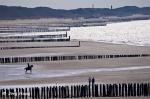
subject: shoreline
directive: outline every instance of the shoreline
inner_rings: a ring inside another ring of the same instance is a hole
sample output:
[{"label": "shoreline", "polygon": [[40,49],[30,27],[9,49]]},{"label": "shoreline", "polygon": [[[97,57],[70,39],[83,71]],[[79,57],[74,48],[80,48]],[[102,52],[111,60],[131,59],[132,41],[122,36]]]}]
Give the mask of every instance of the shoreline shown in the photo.
[{"label": "shoreline", "polygon": [[[100,59],[90,60],[80,60],[64,61],[60,61],[48,62],[50,61],[44,62],[33,62],[29,63],[35,66],[33,70],[33,75],[35,75],[34,72],[36,72],[40,75],[42,75],[43,74],[42,78],[35,78],[33,77],[25,79],[14,80],[0,81],[0,86],[7,85],[22,85],[41,84],[62,83],[74,83],[72,82],[80,83],[87,82],[88,77],[92,76],[96,78],[98,83],[99,82],[104,83],[109,83],[132,82],[148,82],[150,81],[149,77],[150,73],[149,72],[150,68],[145,68],[142,66],[150,66],[150,57],[134,57],[132,58],[124,58],[108,59],[104,59],[98,60]],[[75,48],[64,48],[58,49],[60,48],[46,49],[37,49],[33,50],[31,49],[26,50],[26,49],[18,51],[19,50],[11,50],[4,54],[7,55],[16,55],[16,54],[20,55],[33,53],[49,53],[53,52],[57,53],[60,52],[67,53],[85,54],[86,53],[91,54],[95,54],[99,53],[103,54],[124,53],[146,53],[150,54],[149,49],[150,51],[150,47],[145,47],[129,45],[121,45],[104,43],[92,42],[88,41],[90,42],[83,42],[81,43],[81,47]],[[70,73],[72,69],[73,70],[76,71],[81,70],[85,72],[85,71],[95,69],[93,70],[103,69],[110,70],[108,69],[115,68],[126,68],[131,66],[134,67],[142,68],[144,69],[134,70],[119,71],[107,72],[98,72],[100,71],[94,72],[86,72],[86,73],[61,77],[44,77],[44,73],[49,72],[49,71],[54,72],[56,71],[65,72],[67,69]],[[23,77],[24,71],[23,69],[26,65],[26,63],[16,63],[14,64],[8,64],[0,65],[1,70],[4,69],[3,74],[0,74],[2,78],[7,76],[10,73],[15,75],[17,71],[18,73],[18,77]],[[13,76],[8,76],[9,77],[15,77]]]}]

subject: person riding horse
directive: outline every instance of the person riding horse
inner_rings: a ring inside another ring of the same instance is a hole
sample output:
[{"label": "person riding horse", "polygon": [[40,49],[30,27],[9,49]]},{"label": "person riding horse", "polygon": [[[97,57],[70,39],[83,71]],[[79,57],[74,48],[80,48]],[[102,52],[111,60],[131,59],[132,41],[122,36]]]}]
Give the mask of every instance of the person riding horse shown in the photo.
[{"label": "person riding horse", "polygon": [[31,74],[32,72],[33,65],[30,65],[28,62],[27,64],[28,66],[23,69],[25,69],[25,73],[27,73],[28,69],[29,70]]}]

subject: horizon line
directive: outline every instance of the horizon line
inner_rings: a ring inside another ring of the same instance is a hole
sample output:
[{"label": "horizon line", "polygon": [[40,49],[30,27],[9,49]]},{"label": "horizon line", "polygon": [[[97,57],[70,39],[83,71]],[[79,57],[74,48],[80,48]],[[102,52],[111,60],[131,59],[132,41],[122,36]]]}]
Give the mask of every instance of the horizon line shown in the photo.
[{"label": "horizon line", "polygon": [[[93,7],[86,7],[76,8],[66,9],[60,8],[56,9],[58,8],[53,8],[46,6],[41,6],[33,7],[19,6],[14,6],[4,5],[0,5],[0,6],[13,7],[18,7],[29,8],[33,9],[31,8],[41,8],[39,7],[43,8],[47,8],[59,10],[59,9],[62,10],[69,10],[82,9],[90,8],[93,9],[111,9],[111,5],[110,7],[105,7],[99,8],[101,7],[97,7],[91,8]],[[131,7],[144,8],[150,7],[150,6],[141,7],[137,6],[119,6],[121,7],[112,8],[114,9],[126,7]]]}]

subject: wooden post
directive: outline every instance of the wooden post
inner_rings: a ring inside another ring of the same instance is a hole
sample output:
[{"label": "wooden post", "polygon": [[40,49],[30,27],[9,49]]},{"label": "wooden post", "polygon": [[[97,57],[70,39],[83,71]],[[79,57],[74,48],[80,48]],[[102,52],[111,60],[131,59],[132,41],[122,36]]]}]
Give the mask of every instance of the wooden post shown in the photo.
[{"label": "wooden post", "polygon": [[92,97],[95,97],[95,78],[93,76],[92,81]]},{"label": "wooden post", "polygon": [[46,88],[47,99],[49,98],[49,87]]},{"label": "wooden post", "polygon": [[37,99],[37,87],[34,88],[35,92],[35,99]]},{"label": "wooden post", "polygon": [[137,96],[140,96],[140,85],[141,84],[137,83]]},{"label": "wooden post", "polygon": [[103,97],[106,97],[106,88],[104,83],[103,86]]},{"label": "wooden post", "polygon": [[2,93],[3,95],[2,90],[2,89],[0,89],[0,98],[2,98]]},{"label": "wooden post", "polygon": [[148,96],[150,96],[150,83],[148,83]]},{"label": "wooden post", "polygon": [[121,84],[119,84],[119,85],[119,97],[122,96],[122,92],[121,94],[122,88]]},{"label": "wooden post", "polygon": [[9,99],[9,94],[10,94],[8,89],[6,89],[6,98]]},{"label": "wooden post", "polygon": [[29,95],[30,93],[29,97],[31,98],[32,96],[32,92],[30,87],[29,89]]},{"label": "wooden post", "polygon": [[45,86],[43,89],[44,93],[43,91],[44,95],[44,99],[46,99],[46,94],[45,90],[46,92],[45,88]]},{"label": "wooden post", "polygon": [[34,99],[35,93],[34,95],[35,91],[33,87],[32,90],[32,99]]},{"label": "wooden post", "polygon": [[24,99],[24,93],[25,95],[24,90],[22,87],[22,94],[21,92],[22,96],[22,99]]},{"label": "wooden post", "polygon": [[21,88],[19,88],[19,99],[23,98],[21,96]]},{"label": "wooden post", "polygon": [[127,84],[125,84],[125,95],[127,98]]},{"label": "wooden post", "polygon": [[136,88],[137,89],[136,83],[134,83],[133,86],[133,95],[134,97],[137,96]]},{"label": "wooden post", "polygon": [[59,86],[59,98],[62,98],[61,86]]},{"label": "wooden post", "polygon": [[73,86],[71,86],[71,94],[70,98],[71,98],[75,97],[73,95]]},{"label": "wooden post", "polygon": [[50,85],[49,92],[49,98],[53,97],[52,96],[52,95],[51,92],[52,94],[52,89]]},{"label": "wooden post", "polygon": [[99,84],[99,97],[102,97],[102,86],[103,85]]},{"label": "wooden post", "polygon": [[92,81],[90,76],[88,80],[89,84],[89,97],[91,97],[91,83]]},{"label": "wooden post", "polygon": [[29,98],[28,97],[28,91],[26,87],[25,89],[25,99]]},{"label": "wooden post", "polygon": [[18,95],[19,93],[19,91],[17,87],[16,90],[16,99],[19,99]]},{"label": "wooden post", "polygon": [[131,93],[132,89],[131,90],[132,86],[131,84],[128,84],[128,97],[130,97],[132,92]]},{"label": "wooden post", "polygon": [[79,40],[79,44],[78,47],[82,46],[81,45]]},{"label": "wooden post", "polygon": [[95,88],[95,97],[99,97],[98,90],[98,85],[96,83]]}]

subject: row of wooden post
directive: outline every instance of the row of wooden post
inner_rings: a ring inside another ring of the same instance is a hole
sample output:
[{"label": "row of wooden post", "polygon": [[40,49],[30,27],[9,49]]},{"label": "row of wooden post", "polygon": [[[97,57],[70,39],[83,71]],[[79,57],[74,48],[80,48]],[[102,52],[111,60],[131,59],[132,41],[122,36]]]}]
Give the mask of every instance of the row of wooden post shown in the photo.
[{"label": "row of wooden post", "polygon": [[0,37],[0,39],[25,39],[29,38],[27,39],[40,38],[60,38],[67,37],[67,31],[66,34],[58,34],[44,35],[38,35],[24,36],[12,36]]},{"label": "row of wooden post", "polygon": [[70,31],[70,28],[69,27],[65,29],[35,29],[31,30],[29,29],[15,30],[0,30],[0,33],[20,33],[33,32],[33,33],[36,32],[49,32],[62,31]]},{"label": "row of wooden post", "polygon": [[81,98],[98,97],[136,97],[140,96],[149,97],[150,95],[150,83],[131,83],[125,84],[127,83],[119,84],[97,84],[93,83],[89,85],[83,85],[59,86],[51,86],[41,87],[23,88],[12,88],[0,89],[0,98],[3,99],[43,99],[60,98]]},{"label": "row of wooden post", "polygon": [[39,39],[25,40],[0,40],[0,43],[4,43],[17,42],[15,43],[22,42],[59,42],[70,41],[70,35],[69,38],[65,38],[51,39],[40,39],[39,41]]},{"label": "row of wooden post", "polygon": [[79,55],[63,56],[37,56],[31,57],[33,56],[29,57],[3,57],[5,58],[1,57],[0,59],[0,63],[4,64],[5,63],[16,63],[27,62],[31,62],[46,61],[57,61],[72,60],[81,60],[96,59],[100,59],[115,58],[120,58],[125,57],[123,58],[127,57],[125,58],[132,57],[149,57],[150,55],[150,54],[131,54],[127,55],[123,54],[125,55]]},{"label": "row of wooden post", "polygon": [[[0,43],[5,43],[14,42],[18,43],[16,42],[52,42],[56,41],[54,42],[63,41],[70,41],[70,36],[68,37],[67,31],[65,34],[59,34],[45,35],[39,35],[25,36],[12,36],[0,37],[0,39],[3,39],[1,40],[0,41]],[[45,38],[47,39],[42,39]]]},{"label": "row of wooden post", "polygon": [[[68,47],[80,47],[80,41],[76,43],[71,43],[71,41],[69,45],[56,45],[58,44],[54,45],[44,46],[39,45],[41,46],[23,46],[25,47],[21,46],[20,48],[20,46],[6,47],[0,47],[0,50],[8,50],[21,49],[28,49],[41,48],[55,48]],[[59,40],[59,42],[60,42],[60,41]],[[62,42],[62,41],[61,40],[61,42]]]}]

